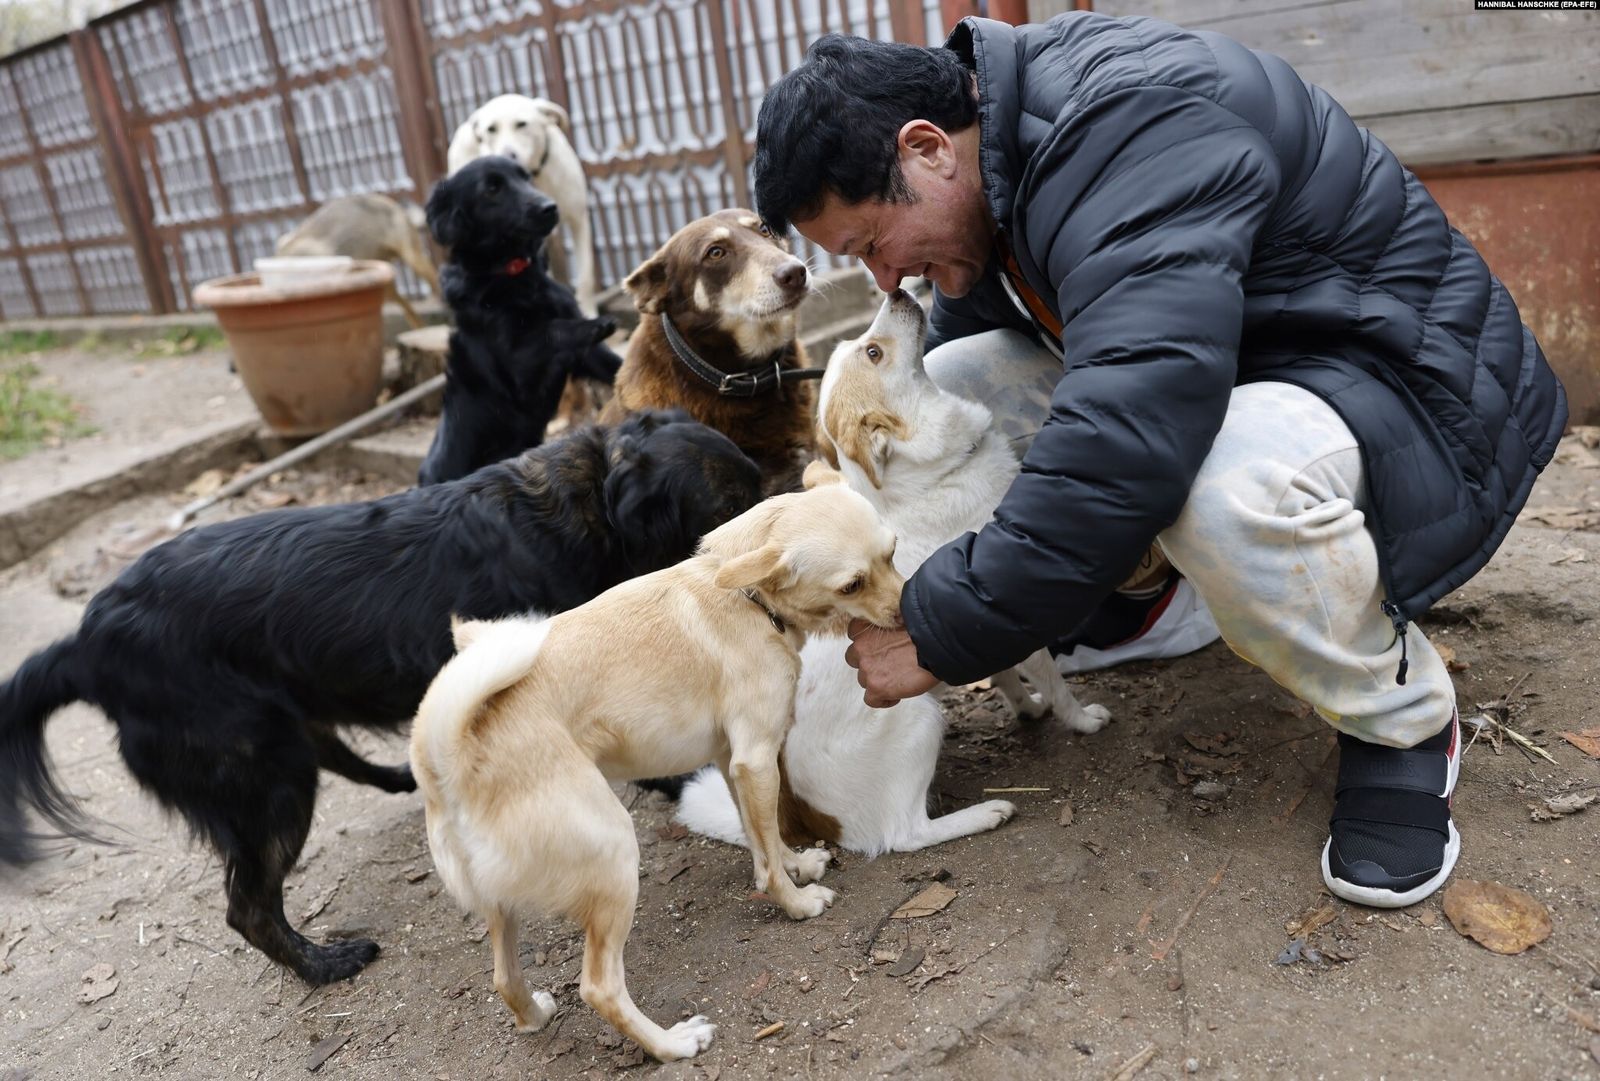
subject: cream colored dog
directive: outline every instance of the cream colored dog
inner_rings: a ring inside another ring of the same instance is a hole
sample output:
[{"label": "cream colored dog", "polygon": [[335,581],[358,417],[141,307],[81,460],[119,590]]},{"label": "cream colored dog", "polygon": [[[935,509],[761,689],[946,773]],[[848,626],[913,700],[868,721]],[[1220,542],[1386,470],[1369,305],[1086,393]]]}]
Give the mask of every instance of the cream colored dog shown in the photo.
[{"label": "cream colored dog", "polygon": [[509,156],[527,170],[534,185],[556,202],[572,250],[573,266],[570,273],[560,241],[554,234],[546,246],[552,276],[572,286],[583,313],[591,317],[596,314],[597,281],[593,244],[587,210],[587,188],[581,162],[571,142],[571,122],[566,111],[551,101],[517,94],[503,94],[489,100],[464,121],[454,133],[447,152],[447,171],[452,174],[479,157],[494,155]]},{"label": "cream colored dog", "polygon": [[715,762],[735,792],[754,864],[756,885],[795,920],[817,916],[833,902],[834,892],[818,884],[830,857],[822,848],[796,852],[784,845],[778,829],[779,753],[792,718],[801,647],[810,631],[838,632],[851,617],[888,625],[896,618],[903,579],[893,566],[895,539],[866,499],[839,483],[768,500],[706,535],[698,555],[669,569],[631,580],[562,615],[457,625],[458,654],[440,671],[419,708],[411,739],[411,763],[425,803],[429,842],[440,876],[457,901],[486,917],[493,946],[495,986],[523,1031],[543,1028],[555,1010],[550,994],[529,995],[517,960],[517,917],[527,911],[566,916],[582,924],[587,939],[579,995],[611,1024],[663,1062],[692,1056],[709,1046],[715,1027],[702,1016],[663,1030],[636,1009],[624,983],[623,956],[637,901],[639,854],[631,817],[612,791],[609,781],[670,775]]}]

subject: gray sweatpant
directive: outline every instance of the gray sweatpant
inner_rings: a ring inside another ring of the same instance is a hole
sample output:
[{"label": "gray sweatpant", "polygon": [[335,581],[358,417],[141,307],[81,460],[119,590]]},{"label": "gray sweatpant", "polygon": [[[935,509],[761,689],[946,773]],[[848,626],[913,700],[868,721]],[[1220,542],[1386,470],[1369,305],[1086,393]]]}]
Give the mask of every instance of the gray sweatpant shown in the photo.
[{"label": "gray sweatpant", "polygon": [[[1177,522],[1158,536],[1161,547],[1209,606],[1222,637],[1234,651],[1316,710],[1337,729],[1368,742],[1407,748],[1437,733],[1451,718],[1455,693],[1444,662],[1415,624],[1407,629],[1408,676],[1404,686],[1394,682],[1403,650],[1385,613],[1375,542],[1364,523],[1365,490],[1361,456],[1354,436],[1333,409],[1307,390],[1269,381],[1235,388],[1224,422]],[[995,425],[1021,457],[1046,418],[1062,364],[1049,351],[1019,332],[999,330],[947,343],[927,354],[927,373],[945,390],[984,403],[995,415]]]}]

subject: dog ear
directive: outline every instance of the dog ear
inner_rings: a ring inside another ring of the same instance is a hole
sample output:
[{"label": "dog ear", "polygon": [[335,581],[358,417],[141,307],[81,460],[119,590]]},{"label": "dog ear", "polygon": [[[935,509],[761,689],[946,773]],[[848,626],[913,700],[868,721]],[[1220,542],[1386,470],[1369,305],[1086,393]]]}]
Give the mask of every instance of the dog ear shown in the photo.
[{"label": "dog ear", "polygon": [[534,103],[538,111],[549,117],[564,133],[570,137],[572,133],[570,117],[565,109],[553,102],[542,98],[534,98]]},{"label": "dog ear", "polygon": [[805,490],[810,490],[824,485],[842,483],[843,477],[836,467],[818,458],[809,463],[804,470],[802,478],[802,485]]},{"label": "dog ear", "polygon": [[847,434],[847,444],[842,448],[844,455],[859,465],[874,488],[881,488],[880,474],[888,462],[891,438],[905,439],[909,434],[908,428],[899,417],[882,411],[874,410],[864,415],[857,426]]},{"label": "dog ear", "polygon": [[839,458],[832,439],[827,430],[819,413],[814,434],[814,443],[822,459],[836,471],[840,468]]},{"label": "dog ear", "polygon": [[430,193],[424,213],[426,224],[434,240],[442,247],[448,250],[453,248],[461,238],[462,228],[462,212],[451,181],[447,178],[436,183]]},{"label": "dog ear", "polygon": [[632,298],[638,311],[642,314],[659,314],[667,300],[669,275],[664,251],[659,251],[631,273],[623,282],[623,287]]},{"label": "dog ear", "polygon": [[769,543],[758,549],[732,558],[720,566],[714,578],[714,584],[719,588],[729,589],[754,587],[770,581],[784,566],[784,550],[779,544]]},{"label": "dog ear", "polygon": [[490,624],[484,621],[474,620],[465,620],[453,613],[450,618],[452,637],[457,652],[463,651],[475,642]]}]

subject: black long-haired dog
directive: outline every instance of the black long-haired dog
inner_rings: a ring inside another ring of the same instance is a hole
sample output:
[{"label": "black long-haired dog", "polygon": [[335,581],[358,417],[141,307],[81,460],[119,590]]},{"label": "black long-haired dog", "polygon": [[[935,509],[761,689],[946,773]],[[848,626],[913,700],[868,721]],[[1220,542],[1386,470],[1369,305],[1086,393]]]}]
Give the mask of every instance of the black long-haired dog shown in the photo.
[{"label": "black long-haired dog", "polygon": [[410,720],[430,681],[453,653],[449,617],[485,618],[574,607],[628,578],[690,557],[702,535],[759,500],[759,470],[727,438],[674,410],[637,415],[613,429],[588,428],[452,483],[412,490],[368,503],[276,511],[190,531],[146,553],[91,601],[76,632],[30,657],[0,689],[0,862],[21,865],[39,853],[25,816],[28,805],[69,835],[90,837],[74,805],[52,780],[42,738],[51,713],[79,699],[100,707],[117,727],[122,758],[140,784],[217,848],[225,863],[229,923],[251,943],[314,985],[352,976],[378,952],[366,939],[319,947],[295,931],[283,915],[282,885],[309,832],[320,768],[393,792],[414,790],[409,768],[377,766],[359,757],[336,734],[340,724],[395,728]]},{"label": "black long-haired dog", "polygon": [[456,319],[447,360],[448,375],[439,425],[418,477],[424,485],[450,480],[540,444],[570,375],[611,385],[622,360],[602,342],[616,330],[612,320],[584,318],[571,290],[550,278],[539,253],[560,218],[556,203],[533,187],[526,170],[508,157],[479,158],[434,186],[426,205],[427,223],[436,241],[451,252],[440,277],[443,294]]}]

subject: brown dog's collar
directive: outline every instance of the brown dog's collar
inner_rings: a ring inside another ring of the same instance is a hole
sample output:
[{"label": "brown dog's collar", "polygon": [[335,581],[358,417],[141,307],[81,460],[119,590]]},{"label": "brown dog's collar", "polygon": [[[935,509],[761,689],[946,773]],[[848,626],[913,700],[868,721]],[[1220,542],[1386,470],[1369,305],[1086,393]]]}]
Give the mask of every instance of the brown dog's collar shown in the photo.
[{"label": "brown dog's collar", "polygon": [[730,373],[722,371],[700,357],[682,336],[666,312],[661,312],[660,319],[662,329],[675,358],[691,373],[722,396],[748,398],[781,388],[785,382],[822,378],[826,368],[782,368],[779,360],[774,360],[771,368]]},{"label": "brown dog's collar", "polygon": [[765,613],[773,627],[781,636],[786,635],[787,627],[783,618],[763,600],[759,596],[752,588],[741,589],[742,594]]}]

